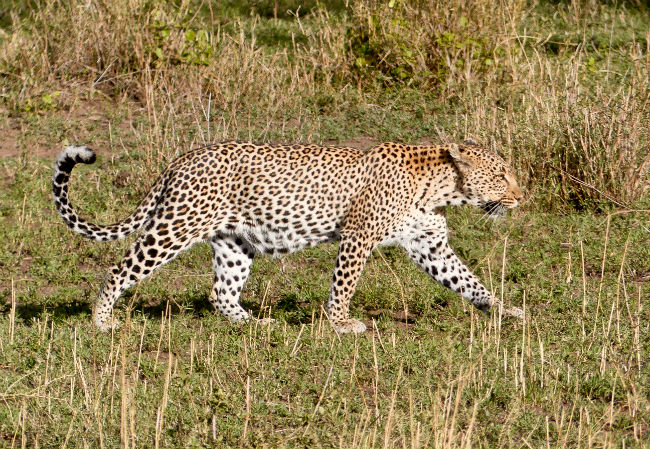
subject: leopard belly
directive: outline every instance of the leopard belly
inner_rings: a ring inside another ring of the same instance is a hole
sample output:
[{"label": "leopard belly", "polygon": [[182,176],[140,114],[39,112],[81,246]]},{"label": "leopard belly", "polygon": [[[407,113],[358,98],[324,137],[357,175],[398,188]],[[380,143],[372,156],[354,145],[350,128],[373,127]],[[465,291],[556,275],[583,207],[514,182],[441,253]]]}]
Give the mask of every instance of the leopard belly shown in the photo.
[{"label": "leopard belly", "polygon": [[331,224],[325,224],[320,227],[306,231],[302,228],[296,228],[288,227],[278,228],[262,225],[244,225],[237,229],[233,234],[238,236],[245,240],[254,248],[256,252],[271,255],[275,257],[283,254],[292,253],[306,247],[313,247],[320,243],[337,240],[340,238],[338,226]]}]

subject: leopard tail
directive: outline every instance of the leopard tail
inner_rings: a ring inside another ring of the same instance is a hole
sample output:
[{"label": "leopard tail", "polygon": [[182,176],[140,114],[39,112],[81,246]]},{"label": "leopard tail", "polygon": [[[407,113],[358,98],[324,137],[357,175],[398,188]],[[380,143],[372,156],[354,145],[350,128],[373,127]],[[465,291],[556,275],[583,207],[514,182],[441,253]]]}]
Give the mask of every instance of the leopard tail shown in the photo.
[{"label": "leopard tail", "polygon": [[77,212],[73,207],[68,196],[68,187],[70,175],[73,168],[77,163],[91,164],[95,162],[96,156],[94,151],[85,146],[69,146],[60,153],[55,161],[52,182],[52,189],[55,206],[65,223],[74,231],[86,237],[96,241],[110,241],[124,238],[142,228],[154,213],[165,189],[165,182],[161,176],[132,214],[118,223],[110,225],[99,225],[91,223],[79,216]]}]

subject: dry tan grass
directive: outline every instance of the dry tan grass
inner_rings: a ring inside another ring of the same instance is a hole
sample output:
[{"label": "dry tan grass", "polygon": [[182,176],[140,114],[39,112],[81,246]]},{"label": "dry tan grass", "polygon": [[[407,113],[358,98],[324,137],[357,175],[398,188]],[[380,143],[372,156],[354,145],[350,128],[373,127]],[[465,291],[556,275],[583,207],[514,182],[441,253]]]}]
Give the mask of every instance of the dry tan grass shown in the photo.
[{"label": "dry tan grass", "polygon": [[[48,0],[35,7],[29,19],[14,19],[14,32],[2,42],[0,64],[11,107],[18,109],[52,91],[64,89],[84,97],[97,89],[115,99],[133,99],[147,110],[148,128],[142,142],[157,170],[164,161],[193,144],[235,137],[264,140],[273,135],[290,135],[301,140],[322,140],[319,116],[307,107],[321,92],[337,105],[380,103],[384,116],[402,105],[398,100],[382,101],[383,92],[414,88],[443,107],[438,138],[462,139],[468,135],[506,152],[516,166],[524,183],[548,202],[582,207],[612,197],[625,204],[639,202],[650,190],[650,131],[648,35],[638,31],[638,17],[595,1],[574,2],[540,13],[522,0],[418,3],[364,1],[351,3],[344,12],[321,7],[289,20],[234,16],[212,9],[197,10],[198,2],[184,0],[176,7],[162,1],[124,0],[101,2]],[[279,30],[285,42],[268,44],[268,34]]]}]

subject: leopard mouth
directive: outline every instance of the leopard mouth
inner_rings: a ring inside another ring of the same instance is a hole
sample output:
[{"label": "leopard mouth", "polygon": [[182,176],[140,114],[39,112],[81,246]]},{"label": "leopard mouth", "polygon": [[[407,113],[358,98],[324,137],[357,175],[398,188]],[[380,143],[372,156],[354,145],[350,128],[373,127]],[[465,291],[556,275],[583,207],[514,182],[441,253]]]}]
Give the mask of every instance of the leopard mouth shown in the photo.
[{"label": "leopard mouth", "polygon": [[501,202],[497,201],[488,201],[481,204],[480,208],[487,213],[488,216],[492,218],[496,218],[504,215],[506,208]]}]

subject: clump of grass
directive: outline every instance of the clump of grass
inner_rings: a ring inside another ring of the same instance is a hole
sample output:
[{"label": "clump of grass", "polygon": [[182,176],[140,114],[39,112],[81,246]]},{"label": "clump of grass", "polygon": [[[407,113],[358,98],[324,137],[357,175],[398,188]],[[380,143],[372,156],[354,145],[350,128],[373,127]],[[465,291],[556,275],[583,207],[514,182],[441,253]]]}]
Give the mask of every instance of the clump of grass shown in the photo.
[{"label": "clump of grass", "polygon": [[[356,2],[350,9],[347,37],[348,63],[353,75],[359,77],[361,81],[382,81],[386,84],[402,83],[413,84],[424,89],[455,84],[461,81],[486,78],[488,72],[496,68],[495,59],[504,55],[505,49],[495,37],[503,35],[512,23],[512,19],[504,21],[504,17],[490,13],[499,7],[498,2],[483,2],[479,1],[461,2],[451,8],[435,2],[415,5],[402,1],[385,2]],[[522,6],[519,2],[509,2],[511,17],[516,17]]]}]

